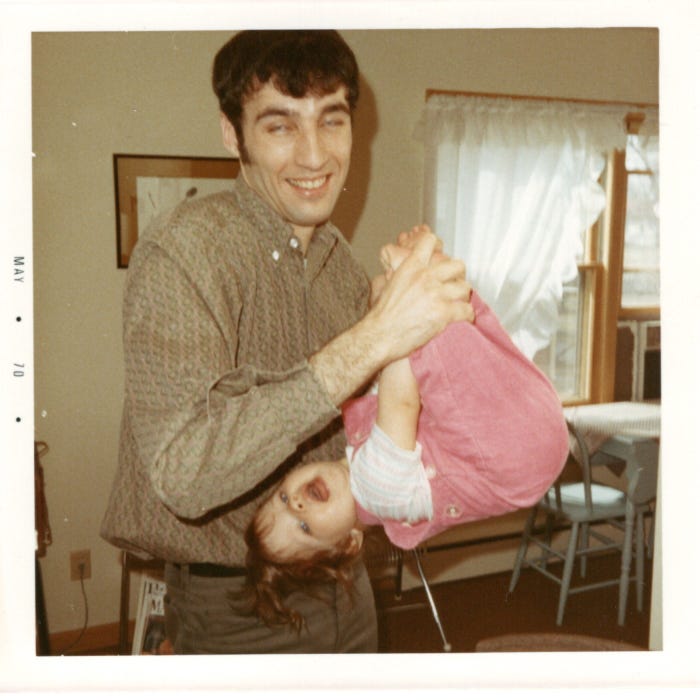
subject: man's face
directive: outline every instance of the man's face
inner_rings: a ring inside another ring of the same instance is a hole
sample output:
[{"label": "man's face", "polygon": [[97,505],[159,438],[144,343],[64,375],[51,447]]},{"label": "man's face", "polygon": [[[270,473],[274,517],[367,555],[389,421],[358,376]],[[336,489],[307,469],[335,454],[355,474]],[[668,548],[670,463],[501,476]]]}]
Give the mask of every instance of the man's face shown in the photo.
[{"label": "man's face", "polygon": [[[292,224],[302,240],[307,241],[316,226],[328,220],[344,184],[349,167],[352,142],[351,118],[344,85],[333,93],[321,96],[312,95],[296,98],[285,95],[268,82],[246,100],[241,125],[249,163],[241,163],[241,172],[248,185],[269,203],[283,219]],[[224,126],[224,142],[233,155],[238,155],[238,147],[232,127],[227,131],[226,122],[221,122]]]}]

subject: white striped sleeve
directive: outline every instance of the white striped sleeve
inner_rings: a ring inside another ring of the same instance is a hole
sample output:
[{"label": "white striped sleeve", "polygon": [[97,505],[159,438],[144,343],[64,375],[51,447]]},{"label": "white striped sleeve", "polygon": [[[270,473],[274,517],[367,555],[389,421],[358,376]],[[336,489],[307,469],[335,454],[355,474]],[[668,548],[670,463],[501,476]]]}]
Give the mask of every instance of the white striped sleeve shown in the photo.
[{"label": "white striped sleeve", "polygon": [[359,505],[379,518],[413,522],[432,518],[432,499],[430,485],[421,458],[421,445],[417,444],[415,450],[406,450],[397,446],[389,436],[375,424],[367,441],[353,453],[352,447],[347,448],[348,459],[350,466],[350,484],[353,495]]}]

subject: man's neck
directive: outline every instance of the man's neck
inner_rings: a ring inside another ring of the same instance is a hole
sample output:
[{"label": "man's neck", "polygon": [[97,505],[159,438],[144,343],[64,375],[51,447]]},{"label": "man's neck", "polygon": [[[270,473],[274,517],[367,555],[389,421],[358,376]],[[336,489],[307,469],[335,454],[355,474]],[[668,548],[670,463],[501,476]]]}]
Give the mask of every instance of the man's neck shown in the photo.
[{"label": "man's neck", "polygon": [[310,242],[315,230],[315,227],[307,227],[293,226],[293,232],[295,236],[299,241],[301,245],[301,251],[306,255]]}]

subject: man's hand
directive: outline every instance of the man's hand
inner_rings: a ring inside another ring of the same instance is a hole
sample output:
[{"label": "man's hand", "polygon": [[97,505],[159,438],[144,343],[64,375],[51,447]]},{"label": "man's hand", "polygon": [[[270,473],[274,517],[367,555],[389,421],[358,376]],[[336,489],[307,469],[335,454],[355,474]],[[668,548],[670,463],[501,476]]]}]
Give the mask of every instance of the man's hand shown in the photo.
[{"label": "man's hand", "polygon": [[461,320],[474,321],[474,311],[469,302],[472,288],[465,278],[466,274],[464,263],[440,254],[441,243],[427,227],[418,227],[408,234],[400,234],[399,245],[404,250],[409,249],[398,266],[389,263],[390,277],[367,318],[379,324],[383,334],[391,348],[387,350],[391,360],[404,356],[436,335],[451,322]]},{"label": "man's hand", "polygon": [[426,228],[411,234],[411,250],[391,274],[370,312],[354,326],[330,342],[309,359],[310,364],[337,407],[390,362],[406,356],[438,334],[451,322],[463,320],[474,321],[474,312],[470,303],[471,287],[465,278],[465,266],[461,261],[434,254],[440,250],[440,243],[433,233]]}]

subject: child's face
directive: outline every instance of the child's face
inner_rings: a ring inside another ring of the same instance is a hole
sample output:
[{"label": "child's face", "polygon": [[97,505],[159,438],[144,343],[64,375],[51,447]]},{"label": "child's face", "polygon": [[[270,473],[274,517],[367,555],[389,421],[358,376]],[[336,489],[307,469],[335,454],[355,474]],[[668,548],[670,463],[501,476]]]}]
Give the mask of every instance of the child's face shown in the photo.
[{"label": "child's face", "polygon": [[319,551],[331,550],[353,533],[357,518],[354,500],[349,486],[349,472],[346,460],[335,462],[315,462],[294,469],[282,481],[270,499],[262,505],[258,516],[264,543],[270,551],[281,559],[303,558]]}]

